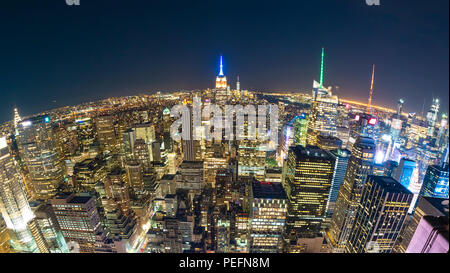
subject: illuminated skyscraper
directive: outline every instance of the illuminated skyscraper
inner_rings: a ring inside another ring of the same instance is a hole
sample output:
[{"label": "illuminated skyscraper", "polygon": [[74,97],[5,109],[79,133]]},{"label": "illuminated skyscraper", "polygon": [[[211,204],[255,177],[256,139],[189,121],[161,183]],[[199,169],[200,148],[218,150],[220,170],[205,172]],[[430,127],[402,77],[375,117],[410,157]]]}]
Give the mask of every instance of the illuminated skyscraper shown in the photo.
[{"label": "illuminated skyscraper", "polygon": [[51,253],[65,253],[69,252],[67,245],[64,238],[60,227],[57,221],[56,216],[50,204],[46,203],[32,202],[30,205],[35,215],[35,222],[38,229],[42,235],[43,240],[48,247]]},{"label": "illuminated skyscraper", "polygon": [[238,173],[239,177],[248,177],[252,175],[259,179],[263,179],[265,174],[265,169],[267,152],[261,144],[261,142],[256,140],[240,140],[238,148]]},{"label": "illuminated skyscraper", "polygon": [[426,119],[427,119],[428,124],[428,128],[427,135],[432,137],[434,133],[437,117],[439,111],[440,105],[439,99],[434,99],[430,109],[427,113]]},{"label": "illuminated skyscraper", "polygon": [[106,166],[106,162],[100,158],[96,157],[98,158],[84,160],[78,163],[74,166],[73,177],[72,176],[74,186],[81,190],[90,190],[94,189],[95,184],[99,181],[104,181],[107,173]]},{"label": "illuminated skyscraper", "polygon": [[4,222],[0,214],[0,254],[3,253],[11,253],[13,252],[9,243],[10,237],[8,233],[8,231]]},{"label": "illuminated skyscraper", "polygon": [[33,220],[34,216],[27,199],[24,189],[22,177],[18,171],[15,162],[10,153],[5,137],[0,137],[0,211],[8,229],[12,231],[11,236],[12,247],[20,252],[37,252],[37,246],[29,227],[30,222]]},{"label": "illuminated skyscraper", "polygon": [[226,170],[221,170],[217,171],[216,177],[215,188],[216,202],[216,206],[220,206],[225,204],[229,205],[229,204],[232,200],[232,194],[233,176],[232,171],[224,169]]},{"label": "illuminated skyscraper", "polygon": [[290,148],[286,163],[285,178],[283,183],[288,199],[288,210],[286,224],[286,239],[296,241],[298,237],[315,237],[320,231],[325,217],[326,207],[330,191],[334,168],[334,161],[331,155],[319,148],[314,146],[295,146]]},{"label": "illuminated skyscraper", "polygon": [[302,114],[300,115],[295,117],[293,121],[290,121],[293,123],[294,133],[294,141],[295,145],[299,145],[306,146],[308,127],[309,119],[307,115],[306,114]]},{"label": "illuminated skyscraper", "polygon": [[128,188],[130,189],[131,195],[137,197],[137,196],[141,196],[145,193],[144,186],[144,180],[143,178],[144,170],[139,162],[134,160],[130,160],[125,163],[126,177],[126,183]]},{"label": "illuminated skyscraper", "polygon": [[15,134],[18,135],[18,131],[17,129],[20,122],[22,120],[20,116],[17,108],[14,108],[14,124]]},{"label": "illuminated skyscraper", "polygon": [[352,229],[361,194],[362,189],[367,176],[372,174],[374,157],[376,146],[373,139],[364,137],[360,137],[353,146],[352,153],[350,157],[344,181],[339,191],[335,209],[331,221],[330,229],[328,233],[328,236],[332,244],[333,252],[342,252],[349,238],[351,230]]},{"label": "illuminated skyscraper", "polygon": [[62,181],[64,174],[54,139],[49,116],[37,116],[32,118],[23,120],[19,123],[18,129],[19,135],[17,139],[21,158],[29,172],[32,184],[38,198],[46,199],[54,195],[58,186]]},{"label": "illuminated skyscraper", "polygon": [[270,183],[255,181],[253,181],[250,195],[251,209],[250,217],[251,221],[250,234],[250,253],[274,253],[281,252],[282,240],[282,235],[284,230],[287,210],[287,199],[285,191],[280,183]]},{"label": "illuminated skyscraper", "polygon": [[326,216],[327,220],[331,220],[335,207],[340,187],[344,181],[345,176],[347,171],[348,163],[351,152],[345,149],[340,149],[336,150],[333,150],[329,152],[334,159],[333,177],[329,196],[327,204]]},{"label": "illuminated skyscraper", "polygon": [[106,196],[118,206],[124,215],[128,215],[130,208],[130,198],[129,189],[126,183],[127,179],[126,176],[126,172],[120,168],[116,168],[109,172],[104,182],[105,186]]},{"label": "illuminated skyscraper", "polygon": [[228,97],[228,90],[227,79],[224,73],[223,66],[223,58],[224,57],[220,56],[220,64],[219,73],[216,78],[215,91],[214,89],[215,95],[215,102],[219,104],[225,103],[227,101]]},{"label": "illuminated skyscraper", "polygon": [[114,126],[114,121],[113,116],[100,116],[96,118],[96,120],[97,138],[101,148],[105,151],[116,152],[118,151],[117,141]]},{"label": "illuminated skyscraper", "polygon": [[357,210],[353,228],[350,234],[349,240],[346,246],[346,252],[353,253],[364,253],[369,252],[390,253],[392,250],[405,221],[413,196],[407,189],[398,182],[389,177],[377,176],[368,176],[366,182],[363,187]]},{"label": "illuminated skyscraper", "polygon": [[105,236],[100,216],[96,207],[95,199],[91,196],[86,195],[64,194],[58,194],[50,201],[63,235],[68,245],[71,252],[89,253],[102,252],[125,252],[124,246],[119,241],[110,241]]},{"label": "illuminated skyscraper", "polygon": [[445,163],[441,165],[433,165],[428,167],[423,183],[421,194],[423,196],[429,197],[444,198],[448,199],[449,189],[449,163]]},{"label": "illuminated skyscraper", "polygon": [[324,58],[324,50],[322,47],[320,82],[313,81],[312,97],[313,97],[311,114],[309,119],[308,132],[308,145],[317,145],[317,135],[337,136],[337,131],[338,105],[339,104],[337,95],[332,96],[331,87],[327,88],[323,88]]},{"label": "illuminated skyscraper", "polygon": [[408,188],[411,182],[411,177],[412,179],[413,172],[416,168],[416,163],[415,161],[404,158],[402,158],[399,165],[396,170],[394,175],[393,178],[399,182],[406,188]]}]

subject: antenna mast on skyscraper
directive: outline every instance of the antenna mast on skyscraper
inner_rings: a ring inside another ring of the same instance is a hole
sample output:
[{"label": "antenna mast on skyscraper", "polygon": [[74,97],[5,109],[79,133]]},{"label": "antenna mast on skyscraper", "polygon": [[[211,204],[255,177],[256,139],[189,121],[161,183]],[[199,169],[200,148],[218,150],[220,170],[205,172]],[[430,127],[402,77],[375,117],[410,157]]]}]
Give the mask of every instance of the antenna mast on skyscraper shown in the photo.
[{"label": "antenna mast on skyscraper", "polygon": [[322,46],[321,60],[321,64],[320,79],[320,88],[323,88],[323,80],[324,64],[324,49]]},{"label": "antenna mast on skyscraper", "polygon": [[373,94],[374,78],[375,64],[373,64],[372,76],[371,80],[371,84],[369,97],[368,104],[368,108],[367,108],[369,113],[371,113],[372,96]]}]

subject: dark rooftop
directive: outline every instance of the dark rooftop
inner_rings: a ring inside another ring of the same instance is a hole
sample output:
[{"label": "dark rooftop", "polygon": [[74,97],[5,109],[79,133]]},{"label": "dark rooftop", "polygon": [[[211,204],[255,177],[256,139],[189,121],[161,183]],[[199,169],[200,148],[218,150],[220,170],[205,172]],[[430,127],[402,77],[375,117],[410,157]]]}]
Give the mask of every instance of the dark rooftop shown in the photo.
[{"label": "dark rooftop", "polygon": [[290,147],[290,151],[291,150],[296,154],[297,158],[309,157],[310,158],[317,158],[332,159],[330,155],[324,150],[316,146],[308,146],[304,147],[300,145]]},{"label": "dark rooftop", "polygon": [[381,186],[387,191],[394,193],[401,193],[412,194],[411,192],[400,183],[391,177],[385,176],[368,176],[367,180],[368,179],[371,179]]},{"label": "dark rooftop", "polygon": [[283,188],[281,183],[275,183],[265,182],[253,181],[252,188],[253,194],[253,198],[274,199],[287,199],[287,196]]},{"label": "dark rooftop", "polygon": [[442,213],[448,217],[449,215],[449,199],[442,198],[428,197],[421,197],[423,198],[430,203],[434,207]]}]

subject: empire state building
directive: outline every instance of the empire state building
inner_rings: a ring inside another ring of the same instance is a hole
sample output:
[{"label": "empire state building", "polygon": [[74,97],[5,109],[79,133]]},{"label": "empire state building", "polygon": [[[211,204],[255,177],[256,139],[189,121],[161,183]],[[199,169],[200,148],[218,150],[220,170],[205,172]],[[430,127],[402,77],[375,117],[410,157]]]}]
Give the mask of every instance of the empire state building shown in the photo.
[{"label": "empire state building", "polygon": [[227,80],[225,74],[224,76],[223,67],[223,58],[224,57],[220,56],[220,70],[219,74],[216,78],[216,89],[224,88],[225,90],[227,87]]}]

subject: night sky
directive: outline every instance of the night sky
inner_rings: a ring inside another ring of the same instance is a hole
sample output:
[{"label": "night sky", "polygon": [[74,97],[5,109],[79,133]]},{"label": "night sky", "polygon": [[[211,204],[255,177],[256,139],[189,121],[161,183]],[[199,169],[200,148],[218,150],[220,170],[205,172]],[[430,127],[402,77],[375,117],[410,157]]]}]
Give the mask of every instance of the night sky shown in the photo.
[{"label": "night sky", "polygon": [[313,79],[319,78],[321,46],[326,49],[324,85],[339,86],[334,92],[343,98],[367,101],[372,63],[377,64],[373,104],[395,107],[398,98],[405,98],[405,110],[421,113],[424,100],[426,112],[434,95],[442,100],[442,111],[448,112],[449,76],[449,0],[381,0],[381,6],[367,6],[364,0],[313,0],[271,1],[259,0],[223,1],[209,0],[200,1],[142,0],[81,0],[81,6],[67,6],[64,0],[2,0],[0,7],[0,123],[13,118],[13,109],[16,105],[23,116],[54,108],[114,96],[134,95],[143,92],[213,88],[219,55],[224,54],[225,69],[230,85],[235,88],[236,75],[240,75],[242,89],[272,91],[310,92]]}]

